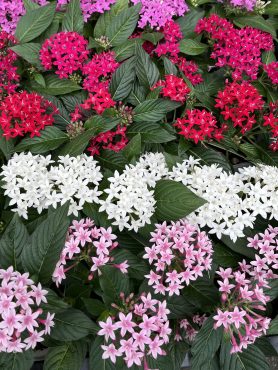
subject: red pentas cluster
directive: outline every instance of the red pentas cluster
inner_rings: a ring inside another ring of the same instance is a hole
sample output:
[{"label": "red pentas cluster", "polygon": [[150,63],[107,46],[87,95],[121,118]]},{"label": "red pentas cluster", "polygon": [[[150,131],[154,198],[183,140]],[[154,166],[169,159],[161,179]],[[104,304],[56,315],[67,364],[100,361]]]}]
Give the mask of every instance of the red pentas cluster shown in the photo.
[{"label": "red pentas cluster", "polygon": [[100,149],[107,149],[111,150],[115,152],[119,152],[120,151],[127,145],[128,141],[126,134],[127,127],[125,126],[118,125],[115,130],[110,130],[106,132],[102,133],[91,139],[90,144],[88,150],[91,154],[92,155],[99,155],[100,153]]},{"label": "red pentas cluster", "polygon": [[189,88],[182,78],[180,78],[174,75],[166,75],[164,80],[165,81],[161,80],[152,88],[162,87],[161,92],[161,94],[165,97],[171,98],[170,99],[170,100],[184,103],[186,100],[187,96],[190,92]]},{"label": "red pentas cluster", "polygon": [[268,114],[263,116],[263,126],[267,126],[271,129],[272,137],[272,141],[270,145],[270,149],[274,151],[278,151],[278,101],[274,102],[276,103],[271,102],[269,105],[269,112]]},{"label": "red pentas cluster", "polygon": [[25,135],[26,133],[30,133],[30,137],[40,136],[40,131],[44,129],[45,127],[54,123],[54,119],[53,115],[58,113],[58,109],[50,102],[46,100],[41,96],[35,93],[28,93],[25,91],[16,93],[6,96],[0,106],[0,126],[3,131],[3,136],[7,139]]},{"label": "red pentas cluster", "polygon": [[213,13],[209,18],[205,18],[198,21],[195,31],[198,33],[207,32],[211,39],[215,41],[213,45],[213,51],[210,58],[217,59],[216,66],[221,67],[226,66],[232,68],[233,72],[232,76],[235,80],[242,79],[244,74],[254,80],[257,78],[258,70],[262,63],[261,58],[261,52],[272,50],[274,47],[272,36],[269,34],[260,30],[250,27],[245,27],[241,29],[236,29],[233,24]]},{"label": "red pentas cluster", "polygon": [[183,118],[179,118],[174,125],[176,127],[180,130],[178,133],[183,136],[187,139],[193,140],[196,144],[200,141],[203,141],[209,138],[213,138],[219,140],[223,138],[223,132],[226,128],[225,124],[220,128],[218,128],[216,119],[212,113],[205,110],[195,109],[191,110],[186,110],[185,114]]},{"label": "red pentas cluster", "polygon": [[88,41],[82,36],[75,32],[61,32],[51,36],[51,37],[44,42],[40,51],[40,59],[43,66],[46,70],[54,69],[56,74],[61,78],[66,78],[74,72],[82,69],[83,64],[88,58],[89,51],[87,49]]},{"label": "red pentas cluster", "polygon": [[230,120],[233,124],[234,127],[240,127],[240,132],[244,134],[253,127],[256,121],[255,113],[260,111],[264,107],[264,102],[261,96],[255,87],[246,81],[242,82],[237,82],[227,83],[223,91],[219,91],[216,99],[216,103],[215,107],[221,109],[221,113],[225,120]]},{"label": "red pentas cluster", "polygon": [[0,94],[4,92],[10,94],[8,93],[13,93],[18,85],[19,77],[17,73],[17,69],[14,65],[14,63],[17,59],[17,55],[9,48],[16,44],[16,40],[13,36],[9,34],[2,30],[0,33]]},{"label": "red pentas cluster", "polygon": [[171,60],[175,63],[178,59],[178,55],[180,51],[179,46],[179,42],[182,38],[182,34],[179,25],[175,23],[175,22],[171,20],[172,21],[167,21],[162,31],[164,35],[164,41],[158,45],[156,49],[155,48],[155,52],[160,58],[160,56],[165,55],[169,56]]},{"label": "red pentas cluster", "polygon": [[110,80],[113,73],[117,69],[119,65],[116,61],[114,52],[110,51],[108,52],[104,52],[100,54],[95,54],[89,62],[83,66],[82,71],[85,78],[83,84],[84,89],[90,92],[97,92],[98,87],[108,86]]},{"label": "red pentas cluster", "polygon": [[177,64],[179,68],[184,74],[185,76],[192,84],[194,86],[204,81],[201,75],[198,71],[198,66],[195,62],[186,60],[187,59],[183,57],[179,57],[178,60],[178,64]]},{"label": "red pentas cluster", "polygon": [[273,84],[275,85],[278,84],[278,62],[275,62],[275,61],[263,66],[264,69],[272,83]]}]

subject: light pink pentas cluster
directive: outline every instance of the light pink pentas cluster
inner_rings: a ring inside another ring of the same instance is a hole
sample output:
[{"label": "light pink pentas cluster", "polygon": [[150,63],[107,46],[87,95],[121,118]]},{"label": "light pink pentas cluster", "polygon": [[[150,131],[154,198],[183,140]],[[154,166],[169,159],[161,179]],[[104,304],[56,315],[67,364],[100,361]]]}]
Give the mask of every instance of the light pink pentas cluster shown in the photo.
[{"label": "light pink pentas cluster", "polygon": [[259,67],[262,65],[261,56],[262,51],[269,51],[274,49],[273,39],[270,34],[251,27],[246,27],[239,29],[235,28],[233,24],[227,20],[213,13],[209,18],[204,18],[198,21],[195,31],[198,33],[206,32],[214,42],[213,47],[213,51],[211,54],[211,58],[216,59],[216,66],[221,67],[225,66],[233,70],[232,76],[234,80],[241,80],[245,75],[253,80],[257,79]]},{"label": "light pink pentas cluster", "polygon": [[150,240],[153,244],[150,248],[146,246],[143,258],[148,259],[150,264],[155,266],[154,270],[151,270],[149,274],[145,276],[148,280],[148,284],[154,287],[155,293],[159,293],[165,295],[166,291],[171,296],[174,294],[179,295],[181,290],[192,281],[195,281],[199,276],[203,276],[203,272],[211,269],[213,251],[211,242],[205,232],[201,232],[198,227],[190,224],[186,221],[181,220],[175,223],[173,222],[169,226],[166,222],[156,225],[156,230],[151,234],[152,238]]},{"label": "light pink pentas cluster", "polygon": [[[93,279],[95,273],[101,273],[100,268],[103,266],[113,262],[113,258],[109,253],[118,246],[118,242],[115,241],[116,235],[112,234],[112,228],[110,227],[107,229],[95,226],[93,220],[88,218],[78,221],[74,220],[69,228],[67,238],[64,249],[62,250],[59,261],[57,263],[52,278],[58,287],[61,284],[62,280],[66,278],[66,272],[78,265],[81,261],[85,261],[90,266],[90,271],[89,280]],[[121,273],[126,273],[128,267],[127,260],[119,264],[112,263],[114,267],[120,269]]]},{"label": "light pink pentas cluster", "polygon": [[141,29],[148,25],[152,28],[157,28],[164,27],[167,21],[171,20],[175,16],[182,16],[185,12],[189,10],[187,5],[184,0],[131,0],[133,4],[141,3],[142,7],[140,12],[141,16],[138,25]]},{"label": "light pink pentas cluster", "polygon": [[274,62],[272,62],[268,64],[263,66],[264,70],[267,74],[269,79],[271,80],[272,84],[277,85],[278,83],[278,62],[272,61]]},{"label": "light pink pentas cluster", "polygon": [[190,342],[193,342],[200,329],[203,325],[206,320],[207,320],[207,316],[205,314],[201,315],[197,314],[191,318],[191,320],[186,319],[182,319],[179,324],[179,328],[177,328],[177,333],[176,331],[175,339],[176,341],[180,341],[184,338],[186,340]]},{"label": "light pink pentas cluster", "polygon": [[72,73],[81,69],[84,63],[88,58],[89,51],[87,49],[88,41],[82,36],[75,32],[61,32],[51,36],[51,37],[44,42],[40,51],[40,58],[42,65],[45,70],[49,70],[54,69],[56,74],[61,78],[68,78]]},{"label": "light pink pentas cluster", "polygon": [[14,270],[12,266],[5,270],[0,268],[0,352],[22,352],[30,348],[34,349],[38,343],[44,340],[43,336],[49,334],[54,324],[54,314],[44,312],[40,306],[42,302],[47,303],[46,294],[47,296],[47,290],[42,289],[41,284],[36,285],[29,277],[28,273],[22,274]]},{"label": "light pink pentas cluster", "polygon": [[106,321],[99,321],[101,329],[97,334],[105,337],[106,344],[101,346],[103,350],[102,359],[109,359],[115,364],[118,357],[122,357],[129,368],[135,365],[139,366],[144,365],[144,369],[149,369],[148,364],[148,357],[156,358],[160,355],[167,355],[164,349],[164,345],[168,343],[171,332],[169,325],[168,315],[170,312],[167,308],[166,301],[161,302],[153,298],[149,292],[148,295],[144,294],[137,300],[133,299],[133,294],[126,298],[121,293],[121,307],[114,304],[113,307],[119,311],[116,315],[108,317]]},{"label": "light pink pentas cluster", "polygon": [[225,332],[229,334],[232,346],[231,353],[240,352],[250,344],[253,344],[258,337],[265,335],[270,323],[271,319],[261,315],[257,311],[265,311],[267,303],[270,299],[265,292],[265,288],[269,288],[268,280],[278,277],[273,273],[273,269],[278,269],[278,228],[274,228],[270,226],[262,233],[257,234],[254,238],[248,238],[249,243],[248,246],[257,250],[259,254],[256,255],[254,260],[247,264],[245,260],[239,263],[239,269],[233,272],[231,268],[224,269],[222,268],[216,273],[222,278],[218,282],[219,286],[219,290],[222,294],[222,307],[217,310],[217,315],[214,316],[215,324],[215,329],[223,325]]},{"label": "light pink pentas cluster", "polygon": [[[227,3],[227,5],[238,8],[246,9],[248,11],[253,11],[256,5],[257,1],[258,0],[229,0],[225,3]],[[218,2],[223,3],[223,0],[217,0]]]}]

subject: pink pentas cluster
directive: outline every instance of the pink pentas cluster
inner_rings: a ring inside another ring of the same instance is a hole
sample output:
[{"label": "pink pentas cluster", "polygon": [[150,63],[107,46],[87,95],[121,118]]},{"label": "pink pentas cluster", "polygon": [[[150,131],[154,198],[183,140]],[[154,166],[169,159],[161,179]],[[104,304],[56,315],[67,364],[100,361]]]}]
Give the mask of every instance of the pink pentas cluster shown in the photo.
[{"label": "pink pentas cluster", "polygon": [[183,38],[182,33],[178,24],[171,20],[167,21],[163,29],[162,28],[162,32],[164,36],[163,40],[158,45],[154,51],[159,57],[164,56],[164,55],[169,57],[172,62],[175,63],[178,61],[178,55],[180,51],[179,45],[179,41]]},{"label": "pink pentas cluster", "polygon": [[[227,4],[232,7],[245,9],[248,11],[253,11],[257,2],[256,0],[228,0]],[[218,2],[222,3],[224,1],[222,0],[218,0]]]},{"label": "pink pentas cluster", "polygon": [[247,81],[237,82],[235,81],[231,83],[227,83],[223,91],[219,91],[217,95],[215,107],[220,109],[224,119],[227,121],[230,120],[235,128],[239,126],[241,134],[244,134],[251,129],[255,125],[257,121],[256,117],[256,113],[260,112],[264,106],[264,102],[261,96],[256,88],[252,84]]},{"label": "pink pentas cluster", "polygon": [[102,359],[109,359],[115,364],[118,357],[122,357],[128,369],[134,365],[140,366],[144,364],[144,369],[149,369],[148,362],[148,358],[152,358],[157,359],[158,356],[166,355],[164,347],[169,341],[169,337],[171,333],[171,329],[169,326],[168,316],[170,312],[167,308],[166,300],[161,302],[155,299],[154,300],[150,293],[144,294],[137,300],[133,298],[133,294],[126,298],[121,293],[121,306],[113,305],[118,311],[113,317],[109,316],[106,321],[99,321],[101,329],[97,335],[104,336],[106,344],[101,346],[103,350]]},{"label": "pink pentas cluster", "polygon": [[88,58],[89,51],[87,50],[88,42],[84,37],[75,32],[61,32],[51,36],[51,37],[44,42],[40,51],[40,58],[42,65],[45,70],[50,70],[54,69],[56,74],[61,78],[68,78],[72,73],[82,69],[84,63]]},{"label": "pink pentas cluster", "polygon": [[152,28],[160,28],[165,26],[168,21],[172,20],[173,16],[181,16],[185,14],[189,9],[187,5],[184,0],[162,0],[164,1],[158,0],[131,0],[133,4],[141,3],[142,7],[140,12],[141,16],[138,25],[141,29],[148,25]]},{"label": "pink pentas cluster", "polygon": [[195,109],[191,110],[186,110],[184,117],[177,119],[176,123],[172,126],[177,127],[179,135],[183,136],[187,139],[193,140],[196,144],[200,141],[213,138],[220,141],[223,137],[223,133],[227,127],[223,124],[220,129],[217,125],[217,121],[215,117],[212,113],[205,110]]},{"label": "pink pentas cluster", "polygon": [[183,73],[185,76],[192,84],[194,86],[203,82],[203,79],[201,75],[198,70],[199,70],[199,68],[197,64],[195,62],[186,60],[187,59],[183,57],[179,57],[178,59],[178,63],[177,64],[179,68]]},{"label": "pink pentas cluster", "polygon": [[46,296],[48,292],[42,288],[40,282],[37,286],[29,277],[29,273],[22,274],[14,270],[12,266],[5,270],[0,268],[0,352],[22,352],[31,348],[34,349],[36,345],[44,340],[44,335],[50,334],[51,329],[54,325],[54,314],[44,312],[40,306],[42,302],[47,303]]},{"label": "pink pentas cluster", "polygon": [[1,31],[0,34],[0,95],[3,93],[13,93],[18,86],[19,76],[17,73],[17,68],[13,65],[17,59],[17,55],[9,48],[16,44],[16,39],[11,35],[4,31]]},{"label": "pink pentas cluster", "polygon": [[182,340],[182,338],[183,338],[190,342],[193,342],[200,329],[203,325],[206,320],[207,320],[207,316],[205,314],[201,315],[197,314],[191,318],[191,320],[186,319],[182,319],[179,323],[179,328],[177,328],[177,331],[175,336],[175,340],[178,341]]},{"label": "pink pentas cluster", "polygon": [[62,280],[66,279],[66,272],[78,265],[81,261],[85,261],[88,265],[90,269],[89,280],[93,279],[95,273],[101,273],[100,268],[105,265],[109,264],[113,264],[114,267],[120,269],[121,272],[126,273],[128,267],[127,260],[119,264],[111,263],[113,262],[113,258],[110,254],[119,244],[115,241],[117,236],[112,233],[112,227],[106,228],[95,226],[94,221],[88,218],[78,221],[74,220],[69,228],[65,246],[62,251],[59,260],[56,265],[52,278],[58,287],[61,284]]},{"label": "pink pentas cluster", "polygon": [[86,90],[90,92],[97,92],[98,89],[102,87],[108,86],[110,80],[113,74],[119,65],[115,59],[115,53],[111,51],[106,52],[102,52],[101,54],[95,54],[89,62],[83,66],[82,71],[84,76],[83,87]]},{"label": "pink pentas cluster", "polygon": [[216,273],[222,278],[218,282],[221,295],[222,307],[217,310],[217,315],[214,316],[215,324],[215,328],[223,326],[225,331],[230,337],[232,346],[231,353],[240,352],[250,344],[254,343],[256,339],[266,334],[271,319],[264,316],[256,311],[265,311],[267,302],[270,300],[264,289],[269,288],[269,280],[278,277],[273,273],[273,269],[278,269],[278,237],[278,228],[274,228],[269,225],[268,229],[252,238],[248,238],[249,243],[248,246],[258,251],[253,261],[248,264],[244,259],[239,265],[239,269],[233,272],[231,268],[224,269],[222,268]]},{"label": "pink pentas cluster", "polygon": [[3,136],[7,139],[25,135],[25,134],[29,133],[31,138],[35,136],[40,136],[40,131],[46,127],[54,123],[54,115],[58,113],[58,109],[53,104],[36,93],[28,93],[25,91],[17,93],[14,93],[7,96],[2,100],[0,107],[0,126],[3,131]]},{"label": "pink pentas cluster", "polygon": [[165,80],[161,80],[152,88],[162,87],[161,92],[162,96],[168,98],[173,101],[176,101],[184,103],[186,101],[187,97],[190,92],[189,88],[182,78],[180,78],[174,75],[165,75]]},{"label": "pink pentas cluster", "polygon": [[90,146],[88,147],[88,151],[93,155],[99,155],[101,149],[108,149],[112,151],[117,152],[121,151],[127,144],[128,143],[128,139],[126,135],[127,127],[121,125],[117,125],[117,126],[114,130],[110,130],[106,132],[104,132],[92,138],[90,142]]},{"label": "pink pentas cluster", "polygon": [[201,232],[198,227],[190,224],[186,221],[173,222],[168,226],[166,222],[156,225],[156,230],[151,235],[150,243],[153,243],[151,247],[146,247],[144,256],[154,268],[149,274],[145,276],[148,280],[148,284],[154,288],[156,294],[159,293],[164,295],[167,293],[171,296],[175,294],[179,295],[181,290],[192,281],[194,281],[199,277],[203,276],[203,273],[211,269],[213,251],[211,242],[205,232]]},{"label": "pink pentas cluster", "polygon": [[[117,1],[115,0],[80,0],[81,9],[83,14],[84,21],[87,22],[93,13],[104,13],[104,12],[109,10],[112,4],[113,4]],[[71,1],[69,0],[58,0],[57,7],[58,5],[58,9],[62,7],[63,5],[67,4]]]},{"label": "pink pentas cluster", "polygon": [[233,73],[232,74],[233,79],[238,80],[242,79],[245,74],[253,80],[257,79],[258,72],[259,68],[262,64],[261,57],[261,52],[266,51],[273,50],[274,46],[272,36],[268,33],[262,31],[251,27],[245,27],[240,29],[236,29],[233,24],[213,13],[209,18],[205,18],[198,21],[195,31],[198,33],[206,32],[214,42],[213,47],[213,51],[210,58],[217,59],[216,66],[221,67],[225,66],[232,69]]},{"label": "pink pentas cluster", "polygon": [[271,81],[273,85],[277,85],[278,83],[278,62],[272,61],[274,62],[272,62],[268,64],[263,66],[265,72],[267,73],[268,77]]}]

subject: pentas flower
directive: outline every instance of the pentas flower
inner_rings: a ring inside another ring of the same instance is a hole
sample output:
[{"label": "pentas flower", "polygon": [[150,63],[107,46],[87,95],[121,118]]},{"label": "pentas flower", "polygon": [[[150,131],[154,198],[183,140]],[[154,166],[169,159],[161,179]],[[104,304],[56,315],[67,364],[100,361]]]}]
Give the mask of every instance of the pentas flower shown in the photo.
[{"label": "pentas flower", "polygon": [[182,319],[179,323],[179,331],[177,328],[176,336],[176,340],[180,340],[183,338],[191,343],[193,342],[200,329],[203,325],[207,319],[207,317],[205,314],[203,315],[196,314],[195,316],[194,314],[190,320],[186,319]]},{"label": "pentas flower", "polygon": [[125,148],[128,142],[128,139],[126,135],[127,127],[125,126],[117,125],[116,129],[114,130],[110,130],[106,132],[102,133],[91,139],[90,144],[89,148],[88,146],[88,151],[93,155],[99,155],[101,149],[108,149],[115,152],[118,152]]},{"label": "pentas flower", "polygon": [[45,70],[55,70],[55,73],[61,78],[68,78],[72,73],[76,71],[81,70],[83,64],[88,58],[89,51],[87,50],[88,42],[84,37],[75,32],[61,32],[53,35],[43,43],[42,47],[40,51],[40,59],[43,66]]},{"label": "pentas flower", "polygon": [[41,155],[33,155],[30,153],[22,153],[14,155],[2,169],[1,175],[4,182],[3,189],[5,189],[5,193],[10,199],[9,205],[16,207],[11,210],[17,213],[28,220],[28,209],[35,208],[40,213],[51,206],[55,208],[59,205],[69,201],[69,214],[78,215],[78,211],[82,210],[85,202],[92,203],[98,203],[101,192],[98,187],[103,176],[97,163],[93,158],[84,154],[76,157],[64,156],[60,156],[56,165],[50,166],[53,162],[50,155],[45,157]]},{"label": "pentas flower", "polygon": [[131,0],[133,4],[141,3],[142,7],[140,12],[141,16],[139,20],[138,25],[141,29],[148,25],[152,28],[159,28],[164,27],[167,22],[171,20],[173,16],[181,16],[185,14],[189,9],[187,5],[184,0],[162,0],[164,1],[158,0]]},{"label": "pentas flower", "polygon": [[214,42],[211,57],[212,58],[217,60],[216,66],[221,67],[227,66],[233,70],[232,76],[236,80],[242,79],[244,74],[253,80],[257,79],[257,76],[259,68],[262,64],[261,57],[261,52],[266,51],[273,50],[274,48],[273,40],[271,35],[255,28],[250,27],[246,27],[239,29],[234,28],[234,25],[225,19],[221,18],[217,15],[213,14],[209,18],[205,18],[198,21],[195,31],[198,33],[207,32]]},{"label": "pentas flower", "polygon": [[118,357],[122,357],[128,369],[134,365],[140,366],[144,364],[144,368],[149,369],[148,364],[149,359],[153,358],[156,359],[160,356],[166,355],[164,348],[169,341],[169,337],[172,331],[169,325],[168,315],[170,312],[167,308],[166,300],[161,302],[155,299],[154,300],[149,292],[147,295],[143,294],[137,299],[133,298],[133,294],[126,298],[121,293],[120,298],[121,302],[119,306],[115,304],[111,305],[118,311],[113,317],[109,316],[106,321],[99,321],[100,330],[97,335],[104,336],[105,344],[100,347],[103,349],[102,359],[109,359],[115,364]]},{"label": "pentas flower", "polygon": [[111,51],[107,51],[109,52],[104,52],[100,54],[95,54],[89,62],[82,67],[82,72],[85,77],[83,84],[84,89],[90,92],[96,92],[96,88],[97,90],[101,81],[101,86],[105,80],[108,85],[112,75],[118,67],[118,64],[115,59],[115,53]]},{"label": "pentas flower", "polygon": [[148,153],[141,156],[138,162],[134,165],[127,165],[121,175],[116,170],[113,177],[108,178],[110,185],[104,192],[108,195],[105,200],[100,200],[101,206],[99,212],[105,211],[108,215],[108,219],[113,219],[112,225],[117,225],[120,231],[126,228],[137,231],[141,227],[147,224],[151,223],[151,218],[155,209],[154,191],[150,189],[155,187],[156,182],[167,175],[168,171],[164,156],[160,153]]},{"label": "pentas flower", "polygon": [[157,224],[155,231],[151,233],[152,238],[149,241],[153,243],[151,247],[146,247],[144,258],[148,260],[150,265],[155,266],[146,277],[149,285],[155,289],[155,293],[163,294],[168,293],[170,297],[175,294],[179,296],[181,290],[192,281],[194,281],[199,277],[203,276],[204,271],[208,271],[211,267],[213,250],[212,245],[206,233],[201,231],[198,227],[190,224],[186,221],[179,221],[170,225],[165,222],[162,224]]},{"label": "pentas flower", "polygon": [[93,279],[94,275],[98,273],[101,274],[101,267],[105,265],[111,264],[122,271],[123,273],[127,272],[128,265],[126,260],[119,264],[112,264],[113,258],[110,254],[118,245],[116,241],[116,235],[112,234],[112,227],[106,228],[95,226],[94,221],[89,218],[78,221],[76,219],[69,228],[65,246],[61,253],[60,258],[56,265],[52,278],[58,287],[61,284],[62,280],[66,278],[66,272],[78,265],[81,261],[85,261],[90,269],[89,280]]},{"label": "pentas flower", "polygon": [[161,92],[162,96],[167,98],[167,96],[170,100],[184,103],[185,102],[187,97],[190,92],[189,88],[182,78],[180,78],[174,75],[165,75],[165,81],[161,80],[156,83],[153,87],[153,88],[162,87]]},{"label": "pentas flower", "polygon": [[[87,22],[93,13],[104,13],[104,12],[109,10],[112,4],[113,4],[117,1],[115,0],[81,0],[80,2],[81,8],[83,15],[84,21]],[[58,0],[58,4],[57,2],[58,9],[62,7],[63,5],[67,4],[71,1],[69,0]]]},{"label": "pentas flower", "polygon": [[14,93],[18,85],[19,77],[17,73],[17,68],[13,65],[17,59],[17,55],[9,48],[16,44],[16,39],[11,35],[4,31],[0,31],[0,96],[4,93]]},{"label": "pentas flower", "polygon": [[271,320],[256,311],[266,311],[266,304],[270,299],[266,294],[264,289],[269,287],[268,283],[270,279],[278,278],[278,276],[273,273],[273,269],[277,269],[278,265],[277,251],[278,233],[278,228],[269,227],[263,233],[259,233],[252,238],[248,238],[249,243],[248,246],[256,250],[260,253],[255,255],[255,259],[248,264],[244,260],[240,263],[237,271],[234,271],[230,268],[225,269],[221,268],[217,273],[222,278],[218,282],[221,294],[222,306],[217,309],[217,315],[214,316],[215,324],[215,328],[223,326],[225,331],[230,337],[232,346],[231,353],[240,352],[250,344],[254,343],[256,339],[266,334],[268,328]]},{"label": "pentas flower", "polygon": [[261,96],[256,88],[247,81],[240,82],[227,83],[223,91],[219,91],[217,95],[215,107],[220,109],[224,119],[227,121],[231,121],[234,127],[239,127],[242,134],[244,134],[252,128],[257,122],[255,114],[259,112],[263,108],[264,102]]},{"label": "pentas flower", "polygon": [[198,66],[195,62],[186,60],[187,59],[183,57],[179,57],[177,63],[178,66],[185,76],[192,84],[194,86],[198,84],[203,82],[203,79],[201,75],[198,71]]},{"label": "pentas flower", "polygon": [[217,141],[223,138],[222,134],[224,130],[224,127],[218,128],[216,119],[213,114],[209,112],[204,109],[203,110],[197,109],[187,110],[186,109],[184,118],[179,118],[173,126],[177,127],[180,131],[178,133],[183,136],[187,139],[191,139],[196,143],[203,141],[210,138],[215,138]]},{"label": "pentas flower", "polygon": [[[233,7],[237,9],[240,8],[245,9],[248,11],[253,11],[257,3],[257,0],[228,0],[227,3],[228,6]],[[218,2],[223,3],[223,0],[218,0]]]},{"label": "pentas flower", "polygon": [[26,351],[31,348],[34,349],[38,343],[44,340],[43,336],[49,334],[54,324],[54,315],[44,311],[41,307],[41,303],[47,304],[47,290],[42,289],[41,284],[36,285],[29,277],[29,273],[22,274],[14,270],[12,266],[5,270],[0,268],[0,352],[21,352]]},{"label": "pentas flower", "polygon": [[182,33],[178,24],[171,20],[167,21],[162,31],[164,38],[158,45],[154,51],[159,57],[165,55],[169,57],[175,64],[178,60],[178,55],[180,51],[179,45],[179,41],[183,38]]},{"label": "pentas flower", "polygon": [[268,77],[271,81],[273,85],[277,85],[278,83],[278,62],[275,62],[275,61],[263,66],[264,71],[267,73]]},{"label": "pentas flower", "polygon": [[40,131],[46,127],[54,123],[54,119],[53,115],[58,113],[58,109],[53,104],[36,93],[28,93],[24,91],[17,93],[11,94],[4,98],[0,106],[0,126],[3,131],[3,136],[7,139],[26,135],[24,134],[30,133],[30,137],[40,136]]}]

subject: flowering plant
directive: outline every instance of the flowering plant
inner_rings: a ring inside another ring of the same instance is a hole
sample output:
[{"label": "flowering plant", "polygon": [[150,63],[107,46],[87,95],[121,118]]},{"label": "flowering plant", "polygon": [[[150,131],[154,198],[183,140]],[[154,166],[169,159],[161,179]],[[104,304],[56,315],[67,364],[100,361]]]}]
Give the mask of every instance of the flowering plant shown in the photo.
[{"label": "flowering plant", "polygon": [[268,338],[277,334],[278,260],[278,121],[277,0],[73,0],[0,0],[0,358],[0,369],[31,370],[38,350],[45,349],[44,370],[80,370],[86,360],[92,370],[104,369],[180,370],[187,354],[193,370],[269,370],[267,357],[277,355]]}]

